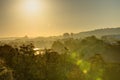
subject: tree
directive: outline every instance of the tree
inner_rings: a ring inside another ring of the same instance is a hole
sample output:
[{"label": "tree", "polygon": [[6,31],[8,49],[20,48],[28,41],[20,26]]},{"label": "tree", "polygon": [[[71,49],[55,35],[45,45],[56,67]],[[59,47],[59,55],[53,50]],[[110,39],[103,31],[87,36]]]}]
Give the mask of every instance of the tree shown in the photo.
[{"label": "tree", "polygon": [[55,41],[52,46],[51,48],[56,52],[61,53],[59,54],[63,53],[67,53],[68,50],[66,46],[65,47],[63,43],[59,41]]},{"label": "tree", "polygon": [[34,45],[31,43],[27,45],[23,44],[24,45],[20,46],[20,52],[23,54],[30,55],[34,55],[34,51],[33,48],[34,50]]},{"label": "tree", "polygon": [[70,34],[68,33],[64,33],[63,36],[65,38],[69,38],[70,36]]}]

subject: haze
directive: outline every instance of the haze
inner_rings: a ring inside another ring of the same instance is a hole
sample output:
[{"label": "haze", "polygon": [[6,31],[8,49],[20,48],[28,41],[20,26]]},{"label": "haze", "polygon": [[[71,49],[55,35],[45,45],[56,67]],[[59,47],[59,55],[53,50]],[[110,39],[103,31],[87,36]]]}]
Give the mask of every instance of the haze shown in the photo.
[{"label": "haze", "polygon": [[59,35],[66,32],[73,33],[85,31],[101,28],[105,28],[118,27],[120,26],[120,4],[120,0],[0,0],[0,37],[8,37],[23,36],[27,35],[32,37],[41,36],[52,36]]}]

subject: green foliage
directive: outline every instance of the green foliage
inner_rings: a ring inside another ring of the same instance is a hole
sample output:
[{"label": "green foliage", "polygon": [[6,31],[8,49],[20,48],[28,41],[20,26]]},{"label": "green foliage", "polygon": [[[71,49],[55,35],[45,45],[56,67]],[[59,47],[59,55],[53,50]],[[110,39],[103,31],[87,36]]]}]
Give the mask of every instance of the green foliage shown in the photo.
[{"label": "green foliage", "polygon": [[[34,55],[35,51],[33,50],[34,46],[35,45],[31,44],[23,45],[17,48],[15,48],[9,45],[4,45],[0,46],[0,69],[3,69],[3,70],[0,71],[0,80],[8,80],[7,78],[8,76],[10,80],[114,80],[112,79],[119,80],[120,78],[119,76],[120,72],[120,65],[117,63],[110,63],[111,59],[113,60],[114,59],[113,56],[109,56],[113,53],[116,55],[120,51],[119,49],[119,45],[113,45],[103,42],[105,41],[100,40],[93,36],[92,37],[88,37],[82,40],[69,38],[59,41],[55,41],[53,44],[52,48],[53,50],[46,49],[42,50],[44,51],[44,54]],[[106,54],[108,60],[105,59],[106,55],[105,57]],[[3,73],[4,71],[5,70],[8,72]]]}]

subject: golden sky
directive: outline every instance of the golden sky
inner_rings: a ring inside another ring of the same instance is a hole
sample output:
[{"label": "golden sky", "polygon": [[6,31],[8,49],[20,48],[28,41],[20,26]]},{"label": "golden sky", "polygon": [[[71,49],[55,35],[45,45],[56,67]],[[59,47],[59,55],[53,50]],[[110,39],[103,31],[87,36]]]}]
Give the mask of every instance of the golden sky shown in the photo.
[{"label": "golden sky", "polygon": [[120,27],[120,15],[119,17],[120,11],[120,4],[119,6],[120,1],[118,0],[0,0],[0,37],[10,37],[23,36],[27,35],[32,37],[41,36],[50,36],[59,35],[66,32],[70,33],[73,32],[77,33],[78,32],[92,30],[100,28]]}]

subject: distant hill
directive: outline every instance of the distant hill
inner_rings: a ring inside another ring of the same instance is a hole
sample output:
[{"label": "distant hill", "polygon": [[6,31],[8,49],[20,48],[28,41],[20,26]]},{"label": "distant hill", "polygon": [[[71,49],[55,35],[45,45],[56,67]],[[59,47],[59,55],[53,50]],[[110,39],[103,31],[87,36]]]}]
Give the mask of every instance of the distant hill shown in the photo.
[{"label": "distant hill", "polygon": [[30,38],[26,36],[23,37],[8,37],[0,38],[0,41],[11,40],[26,40]]},{"label": "distant hill", "polygon": [[4,38],[0,38],[0,41],[9,40],[14,40],[18,38],[16,37],[6,37]]},{"label": "distant hill", "polygon": [[106,35],[116,35],[120,34],[120,27],[116,28],[112,28],[98,29],[90,31],[82,32],[76,34],[75,33],[73,37],[76,38],[84,38],[89,36],[93,36],[93,35],[99,38]]},{"label": "distant hill", "polygon": [[[89,36],[93,36],[93,35],[99,38],[103,36],[106,36],[106,35],[120,35],[120,27],[117,28],[104,28],[104,29],[96,29],[97,30],[85,31],[85,32],[80,32],[80,33],[72,33],[72,34],[69,34],[69,33],[66,35],[66,33],[63,34],[63,35],[60,36],[50,36],[50,37],[37,37],[32,39],[32,40],[53,40],[53,41],[58,39],[62,39],[66,37],[73,37],[73,38],[84,38]],[[28,39],[28,37],[25,36],[25,37],[8,37],[8,38],[0,38],[0,40],[15,40],[15,39],[21,39],[23,40],[27,38]],[[64,34],[65,34],[65,35]]]},{"label": "distant hill", "polygon": [[31,43],[31,42],[35,44],[36,47],[40,47],[44,48],[47,47],[45,48],[50,48],[54,41],[59,40],[60,40],[68,38],[76,38],[74,39],[79,38],[83,38],[91,36],[96,36],[97,38],[101,38],[109,42],[112,42],[116,40],[117,39],[119,39],[120,41],[120,27],[116,28],[112,28],[98,29],[90,31],[82,32],[78,33],[74,33],[68,34],[70,33],[65,33],[62,35],[57,36],[43,37],[29,38],[28,36],[20,37],[12,37],[4,38],[0,38],[0,41],[4,41],[2,42],[13,44],[14,42],[14,44],[18,43],[16,44],[20,43],[19,44],[27,42],[27,43]]}]

